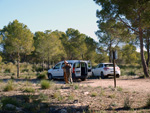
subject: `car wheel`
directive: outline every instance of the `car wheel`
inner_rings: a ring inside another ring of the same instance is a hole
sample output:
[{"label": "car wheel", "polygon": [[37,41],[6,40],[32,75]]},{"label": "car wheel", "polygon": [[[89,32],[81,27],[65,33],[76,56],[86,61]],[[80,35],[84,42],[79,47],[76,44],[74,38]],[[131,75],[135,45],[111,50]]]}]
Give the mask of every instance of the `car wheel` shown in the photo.
[{"label": "car wheel", "polygon": [[50,80],[54,79],[52,77],[52,74],[50,72],[48,75],[48,79]]},{"label": "car wheel", "polygon": [[85,78],[81,78],[82,81],[85,81],[87,79]]},{"label": "car wheel", "polygon": [[104,79],[105,78],[103,72],[101,72],[101,78]]},{"label": "car wheel", "polygon": [[92,76],[95,76],[93,72],[92,71]]}]

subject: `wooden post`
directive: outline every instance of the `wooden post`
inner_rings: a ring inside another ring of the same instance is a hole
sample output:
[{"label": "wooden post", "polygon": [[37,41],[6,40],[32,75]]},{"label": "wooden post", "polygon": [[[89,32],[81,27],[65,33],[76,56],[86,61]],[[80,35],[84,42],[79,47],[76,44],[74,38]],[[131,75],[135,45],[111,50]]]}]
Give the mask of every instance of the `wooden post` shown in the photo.
[{"label": "wooden post", "polygon": [[115,66],[115,51],[113,51],[113,61],[114,73],[114,88],[116,88],[116,79]]}]

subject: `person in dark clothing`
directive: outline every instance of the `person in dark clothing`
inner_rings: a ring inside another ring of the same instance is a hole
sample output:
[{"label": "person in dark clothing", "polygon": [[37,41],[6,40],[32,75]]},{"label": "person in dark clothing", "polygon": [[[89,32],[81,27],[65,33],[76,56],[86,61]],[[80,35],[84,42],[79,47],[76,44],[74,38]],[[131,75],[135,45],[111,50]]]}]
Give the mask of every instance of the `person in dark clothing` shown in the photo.
[{"label": "person in dark clothing", "polygon": [[67,83],[73,83],[72,79],[71,66],[72,65],[68,64],[69,63],[65,60],[64,62],[65,66],[63,67],[65,74],[64,73],[64,77],[65,79],[65,75],[66,73],[66,79],[68,79],[64,81]]}]

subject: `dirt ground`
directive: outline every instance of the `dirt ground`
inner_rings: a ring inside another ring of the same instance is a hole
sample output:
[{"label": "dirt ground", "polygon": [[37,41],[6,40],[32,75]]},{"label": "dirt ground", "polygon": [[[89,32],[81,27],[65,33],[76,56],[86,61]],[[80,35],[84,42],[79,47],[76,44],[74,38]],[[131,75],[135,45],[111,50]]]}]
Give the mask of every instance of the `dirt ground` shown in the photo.
[{"label": "dirt ground", "polygon": [[[137,77],[119,77],[121,78],[117,78],[116,81],[116,87],[120,87],[126,90],[140,92],[146,93],[150,93],[150,81],[149,77],[148,79],[141,79]],[[80,84],[87,85],[94,87],[99,87],[97,86],[106,87],[114,87],[114,80],[113,78],[109,78],[107,79],[87,79],[87,80],[80,83]]]},{"label": "dirt ground", "polygon": [[[150,78],[144,79],[140,78],[135,76],[136,77],[127,77],[123,76],[119,78],[116,78],[116,87],[120,87],[124,89],[124,90],[133,91],[147,93],[147,94],[149,93],[150,95]],[[77,83],[84,86],[99,87],[99,86],[104,88],[113,87],[114,87],[114,78],[110,78],[112,77],[104,79],[100,79],[94,78],[88,79],[85,81],[79,81],[74,83]],[[59,81],[55,80],[55,83],[58,84],[62,84],[65,82],[63,81]]]},{"label": "dirt ground", "polygon": [[[85,81],[81,81],[79,80],[75,82],[71,85],[72,84],[64,84],[64,80],[54,80],[53,82],[55,83],[53,87],[49,89],[41,89],[40,82],[40,80],[34,79],[29,79],[28,82],[24,79],[15,79],[13,80],[15,85],[15,90],[7,92],[3,91],[3,87],[5,86],[7,82],[11,78],[0,78],[1,81],[0,98],[2,98],[6,96],[12,98],[16,98],[23,103],[25,103],[20,106],[16,106],[23,111],[26,111],[30,113],[37,113],[37,111],[40,113],[44,110],[45,113],[57,112],[60,113],[60,110],[64,110],[64,108],[67,112],[65,113],[150,113],[150,106],[145,106],[147,101],[150,97],[147,96],[150,95],[150,78],[145,79],[141,79],[135,76],[133,77],[128,77],[122,76],[119,78],[117,78],[116,83],[116,87],[114,90],[114,79],[112,78],[101,79],[95,78],[90,78]],[[35,89],[34,93],[29,92],[25,92],[25,87],[29,87]],[[28,102],[26,98],[28,97],[35,97],[33,99],[29,98],[29,100],[33,100]],[[128,106],[132,108],[126,108],[125,105],[125,101],[126,102]],[[38,102],[35,105],[35,101],[40,101],[40,103]],[[46,102],[46,107],[45,105]],[[94,112],[97,111],[99,112]]]}]

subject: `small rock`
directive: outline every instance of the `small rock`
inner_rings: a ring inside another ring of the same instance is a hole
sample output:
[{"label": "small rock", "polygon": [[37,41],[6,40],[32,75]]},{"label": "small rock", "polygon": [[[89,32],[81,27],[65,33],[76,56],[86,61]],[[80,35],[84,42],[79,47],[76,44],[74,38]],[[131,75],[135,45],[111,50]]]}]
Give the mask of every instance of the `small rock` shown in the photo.
[{"label": "small rock", "polygon": [[84,92],[84,95],[88,95],[90,93],[88,92]]},{"label": "small rock", "polygon": [[58,112],[61,113],[68,113],[66,109],[62,109]]},{"label": "small rock", "polygon": [[74,100],[73,103],[78,103],[79,101],[78,100]]},{"label": "small rock", "polygon": [[23,111],[22,110],[21,108],[17,107],[16,106],[16,110],[19,112]]},{"label": "small rock", "polygon": [[51,108],[50,106],[49,113],[55,113],[57,110],[55,108]]},{"label": "small rock", "polygon": [[4,106],[8,109],[12,109],[15,110],[16,108],[17,107],[11,104],[6,104],[6,106]]}]

